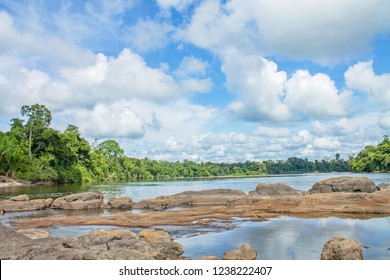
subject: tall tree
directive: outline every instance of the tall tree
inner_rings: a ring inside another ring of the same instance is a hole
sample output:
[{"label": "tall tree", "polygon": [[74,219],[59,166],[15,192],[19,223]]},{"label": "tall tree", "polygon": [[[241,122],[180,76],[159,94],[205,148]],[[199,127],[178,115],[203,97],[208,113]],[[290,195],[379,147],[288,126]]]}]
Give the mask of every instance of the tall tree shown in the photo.
[{"label": "tall tree", "polygon": [[22,106],[21,111],[22,116],[27,116],[28,118],[25,128],[27,132],[28,137],[29,157],[31,159],[35,151],[42,148],[41,146],[37,146],[33,153],[32,149],[35,137],[37,137],[42,134],[43,130],[49,127],[52,119],[51,111],[44,105],[35,104],[30,106],[26,105]]}]

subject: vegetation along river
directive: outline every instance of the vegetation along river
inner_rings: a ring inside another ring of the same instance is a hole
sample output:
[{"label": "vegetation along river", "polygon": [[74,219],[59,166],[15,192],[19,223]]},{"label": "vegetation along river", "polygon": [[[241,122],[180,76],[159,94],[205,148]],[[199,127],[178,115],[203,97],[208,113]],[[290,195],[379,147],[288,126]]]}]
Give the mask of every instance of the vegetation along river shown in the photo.
[{"label": "vegetation along river", "polygon": [[[161,227],[171,233],[179,243],[183,245],[186,256],[196,259],[204,255],[216,255],[220,257],[227,250],[239,247],[242,243],[247,242],[258,252],[258,259],[319,259],[323,245],[330,237],[341,234],[347,238],[359,240],[363,247],[363,254],[365,259],[390,259],[390,217],[366,218],[368,217],[346,218],[331,217],[325,218],[304,218],[284,216],[260,222],[254,222],[241,219],[236,219],[229,224],[216,222],[212,226],[206,228],[177,226]],[[74,193],[89,191],[99,191],[105,194],[105,200],[113,196],[130,196],[135,202],[145,198],[151,198],[163,195],[168,195],[188,190],[200,190],[221,188],[242,190],[247,193],[255,189],[256,185],[260,183],[284,183],[296,189],[307,190],[315,183],[324,179],[343,175],[354,176],[365,176],[373,180],[376,184],[383,183],[390,183],[390,174],[381,173],[361,174],[333,173],[329,174],[311,174],[255,177],[203,179],[163,181],[99,183],[87,185],[33,186],[6,188],[0,189],[0,198],[7,198],[15,195],[27,193],[31,198],[56,197]],[[50,209],[41,211],[12,213],[0,217],[0,223],[7,224],[14,220],[63,215],[111,215],[110,210],[86,211],[82,212],[57,210]],[[47,229],[55,236],[78,236],[100,228],[114,228],[97,226],[57,226]],[[130,229],[136,232],[141,229]]]}]

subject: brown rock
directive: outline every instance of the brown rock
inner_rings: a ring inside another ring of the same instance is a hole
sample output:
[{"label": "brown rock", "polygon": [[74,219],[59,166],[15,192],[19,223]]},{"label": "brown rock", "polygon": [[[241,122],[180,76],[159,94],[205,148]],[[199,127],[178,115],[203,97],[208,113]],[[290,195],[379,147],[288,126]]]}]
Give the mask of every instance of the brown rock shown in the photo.
[{"label": "brown rock", "polygon": [[110,208],[119,209],[131,209],[134,203],[130,197],[111,197],[107,203]]},{"label": "brown rock", "polygon": [[255,196],[259,195],[260,196],[275,196],[294,195],[298,195],[302,194],[302,192],[294,189],[284,184],[278,183],[276,184],[258,184],[255,191],[250,192],[250,195]]},{"label": "brown rock", "polygon": [[150,230],[144,229],[146,230],[142,230],[138,235],[141,240],[145,240],[149,242],[149,243],[168,242],[172,242],[173,240],[172,236],[167,232],[162,230]]},{"label": "brown rock", "polygon": [[147,209],[162,210],[166,209],[170,207],[183,206],[195,206],[218,205],[231,205],[239,201],[247,198],[244,192],[240,190],[222,189],[209,189],[211,190],[191,191],[187,191],[172,195],[168,196],[162,196],[152,199],[148,199],[142,200],[134,204],[133,208],[140,209]]},{"label": "brown rock", "polygon": [[324,246],[322,252],[321,256],[321,260],[362,260],[363,258],[362,252],[362,248],[358,240],[348,240],[341,236],[336,236],[327,241]]},{"label": "brown rock", "polygon": [[23,200],[6,200],[0,201],[0,209],[4,209],[6,212],[9,211],[25,211],[42,210],[50,207],[53,201],[53,199],[49,198],[47,199]]},{"label": "brown rock", "polygon": [[216,256],[202,256],[201,255],[200,260],[218,260],[220,259]]},{"label": "brown rock", "polygon": [[31,239],[35,239],[46,238],[51,237],[51,233],[47,231],[40,229],[24,229],[22,230],[18,230],[17,232],[24,235],[25,236]]},{"label": "brown rock", "polygon": [[29,196],[25,194],[23,195],[21,195],[14,197],[9,198],[10,201],[29,201]]},{"label": "brown rock", "polygon": [[92,209],[101,208],[103,204],[103,194],[99,192],[88,192],[84,193],[80,193],[66,196],[55,199],[51,206],[53,208],[59,209],[74,210],[79,210]]},{"label": "brown rock", "polygon": [[222,258],[222,260],[254,260],[257,258],[257,254],[253,249],[248,243],[244,243],[239,249],[236,249],[225,252]]},{"label": "brown rock", "polygon": [[313,185],[313,186],[309,191],[309,193],[321,193],[342,192],[365,192],[370,193],[376,191],[376,186],[373,181],[365,177],[354,177],[342,176],[344,177],[339,177],[326,179],[319,182]]}]

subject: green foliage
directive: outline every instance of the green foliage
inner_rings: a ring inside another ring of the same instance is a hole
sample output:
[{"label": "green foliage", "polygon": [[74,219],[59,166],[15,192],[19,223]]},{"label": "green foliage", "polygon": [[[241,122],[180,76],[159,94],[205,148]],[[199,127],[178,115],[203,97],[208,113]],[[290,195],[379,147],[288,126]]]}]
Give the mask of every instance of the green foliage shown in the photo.
[{"label": "green foliage", "polygon": [[360,151],[358,155],[350,160],[353,172],[385,172],[390,171],[390,142],[389,137],[385,134],[383,141],[375,147],[370,145],[365,147],[362,151]]},{"label": "green foliage", "polygon": [[[81,182],[112,180],[158,180],[176,178],[221,176],[245,176],[250,175],[319,172],[342,171],[349,171],[349,163],[341,159],[338,153],[336,158],[330,161],[323,160],[314,162],[294,157],[285,160],[257,162],[251,161],[236,163],[221,163],[205,162],[199,163],[187,160],[180,162],[157,161],[148,159],[139,159],[125,156],[119,144],[114,140],[106,140],[100,143],[94,143],[92,149],[90,143],[80,135],[78,127],[70,124],[64,132],[61,132],[50,128],[52,116],[50,111],[43,105],[36,104],[31,106],[23,106],[20,113],[28,119],[26,120],[15,118],[11,120],[11,130],[6,133],[0,132],[0,173],[16,178],[34,181]],[[390,155],[380,158],[380,163],[389,166],[390,162]],[[374,147],[368,149],[364,153],[372,153]]]}]

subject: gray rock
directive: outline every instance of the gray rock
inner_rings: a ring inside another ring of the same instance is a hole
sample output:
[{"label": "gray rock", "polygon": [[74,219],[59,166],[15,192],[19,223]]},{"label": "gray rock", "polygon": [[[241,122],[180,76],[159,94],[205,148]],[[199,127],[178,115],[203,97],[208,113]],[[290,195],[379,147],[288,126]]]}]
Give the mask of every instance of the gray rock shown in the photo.
[{"label": "gray rock", "polygon": [[333,237],[325,243],[321,255],[321,260],[363,260],[362,248],[358,240],[348,240],[344,238],[346,237],[340,236]]},{"label": "gray rock", "polygon": [[103,194],[99,192],[88,192],[84,193],[74,194],[62,197],[55,199],[51,206],[51,207],[56,209],[77,210],[94,209],[103,207]]},{"label": "gray rock", "polygon": [[255,191],[248,193],[252,196],[275,196],[294,195],[299,195],[303,193],[302,191],[299,191],[292,188],[287,185],[279,183],[275,184],[258,184],[256,187]]},{"label": "gray rock", "polygon": [[319,182],[313,185],[313,186],[309,191],[310,194],[317,193],[321,193],[344,192],[365,192],[370,193],[376,191],[376,185],[372,180],[365,177],[354,177],[342,176],[344,177],[339,177],[326,179]]},{"label": "gray rock", "polygon": [[22,197],[21,197],[14,200],[6,200],[0,201],[0,209],[4,209],[6,212],[9,211],[23,211],[42,210],[48,208],[50,208],[53,201],[53,199],[49,198],[45,199],[23,200],[22,201]]},{"label": "gray rock", "polygon": [[134,203],[130,197],[111,197],[108,202],[107,204],[109,208],[120,209],[131,209]]}]

